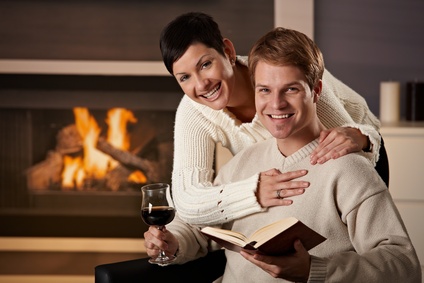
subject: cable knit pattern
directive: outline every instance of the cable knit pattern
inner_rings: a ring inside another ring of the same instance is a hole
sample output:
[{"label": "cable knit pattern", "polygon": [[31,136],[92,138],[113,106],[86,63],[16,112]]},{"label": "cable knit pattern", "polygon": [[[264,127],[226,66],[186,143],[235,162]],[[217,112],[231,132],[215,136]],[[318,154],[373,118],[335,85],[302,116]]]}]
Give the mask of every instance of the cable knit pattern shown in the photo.
[{"label": "cable knit pattern", "polygon": [[[214,157],[216,144],[220,142],[234,154],[248,146],[272,137],[256,116],[250,123],[242,123],[238,120],[226,109],[218,111],[197,103],[184,95],[177,110],[175,124],[174,151],[174,159],[172,179],[172,186],[174,202],[181,218],[191,224],[200,224],[213,225],[233,220],[263,210],[257,201],[255,194],[259,172],[242,181],[232,183],[221,186],[213,186],[212,182],[215,174],[214,169]],[[380,144],[380,138],[378,134],[379,122],[369,110],[364,100],[355,92],[333,77],[329,72],[325,70],[323,82],[323,91],[317,106],[318,110],[318,115],[325,126],[329,128],[340,126],[350,125],[361,130],[361,132],[368,136],[373,144],[373,152],[368,155],[371,161],[375,164]],[[247,57],[237,56],[238,62],[246,65]],[[363,122],[370,122],[371,126],[357,124]]]}]

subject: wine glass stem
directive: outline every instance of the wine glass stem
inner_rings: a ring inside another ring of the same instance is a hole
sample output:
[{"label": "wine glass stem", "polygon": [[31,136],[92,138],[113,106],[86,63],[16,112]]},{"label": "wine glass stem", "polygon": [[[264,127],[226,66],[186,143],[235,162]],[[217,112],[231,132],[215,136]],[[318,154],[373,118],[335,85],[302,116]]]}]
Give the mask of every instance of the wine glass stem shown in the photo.
[{"label": "wine glass stem", "polygon": [[160,258],[166,258],[166,255],[164,251],[162,250],[160,250],[159,257]]},{"label": "wine glass stem", "polygon": [[[166,258],[166,256],[165,251],[161,250],[160,251],[158,258]],[[164,226],[157,226],[157,229],[161,231],[163,230]]]}]

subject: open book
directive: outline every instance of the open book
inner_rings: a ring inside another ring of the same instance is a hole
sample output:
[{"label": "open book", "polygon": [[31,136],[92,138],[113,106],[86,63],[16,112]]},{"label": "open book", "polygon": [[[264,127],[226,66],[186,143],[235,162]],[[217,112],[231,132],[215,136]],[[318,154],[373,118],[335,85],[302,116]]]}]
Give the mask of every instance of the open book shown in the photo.
[{"label": "open book", "polygon": [[216,242],[224,248],[238,252],[242,249],[251,250],[254,252],[258,251],[264,254],[273,255],[279,255],[294,252],[294,241],[297,239],[301,240],[304,247],[309,250],[327,239],[294,217],[289,217],[270,224],[258,230],[248,237],[237,232],[228,230],[211,227],[205,227],[201,229],[201,232],[208,237]]}]

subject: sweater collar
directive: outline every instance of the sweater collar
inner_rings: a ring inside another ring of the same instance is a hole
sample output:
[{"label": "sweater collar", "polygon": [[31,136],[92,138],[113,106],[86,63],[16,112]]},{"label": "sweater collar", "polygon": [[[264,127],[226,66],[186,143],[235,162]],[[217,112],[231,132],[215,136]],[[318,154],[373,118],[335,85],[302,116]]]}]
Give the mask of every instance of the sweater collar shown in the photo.
[{"label": "sweater collar", "polygon": [[318,146],[319,142],[319,138],[317,138],[304,146],[294,153],[289,156],[286,157],[279,151],[276,138],[275,140],[274,138],[274,146],[275,154],[276,154],[281,157],[280,158],[281,169],[285,170],[283,169],[290,167],[295,164],[310,156],[315,148]]}]

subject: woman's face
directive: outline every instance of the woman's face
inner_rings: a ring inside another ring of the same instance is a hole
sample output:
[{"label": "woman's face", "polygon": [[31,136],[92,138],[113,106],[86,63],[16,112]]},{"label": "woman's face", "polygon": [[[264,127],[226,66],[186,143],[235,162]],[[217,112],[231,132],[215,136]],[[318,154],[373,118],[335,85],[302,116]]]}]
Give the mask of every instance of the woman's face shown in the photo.
[{"label": "woman's face", "polygon": [[[185,94],[189,96],[192,100],[216,110],[220,110],[228,106],[235,83],[234,71],[228,55],[224,57],[213,48],[209,48],[200,43],[195,43],[189,47],[182,57],[173,64],[173,74]],[[226,47],[226,52],[231,53],[227,49]]]}]

